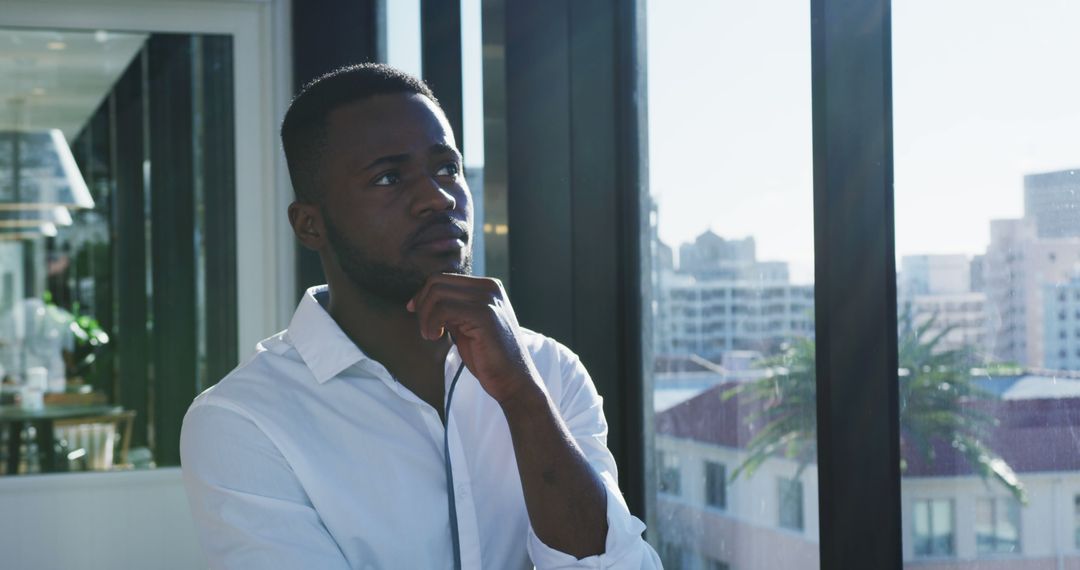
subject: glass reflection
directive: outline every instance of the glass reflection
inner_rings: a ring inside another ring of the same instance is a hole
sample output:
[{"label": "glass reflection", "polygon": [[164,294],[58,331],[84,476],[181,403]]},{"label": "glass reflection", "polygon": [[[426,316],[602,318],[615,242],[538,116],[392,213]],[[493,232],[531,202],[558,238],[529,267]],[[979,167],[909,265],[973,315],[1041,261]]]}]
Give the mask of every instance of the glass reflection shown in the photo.
[{"label": "glass reflection", "polygon": [[228,37],[13,29],[0,29],[0,376],[0,473],[5,475],[142,468],[176,464],[178,436],[183,409],[208,377],[218,378],[235,363],[235,318],[220,318],[235,311],[234,253],[231,41]]}]

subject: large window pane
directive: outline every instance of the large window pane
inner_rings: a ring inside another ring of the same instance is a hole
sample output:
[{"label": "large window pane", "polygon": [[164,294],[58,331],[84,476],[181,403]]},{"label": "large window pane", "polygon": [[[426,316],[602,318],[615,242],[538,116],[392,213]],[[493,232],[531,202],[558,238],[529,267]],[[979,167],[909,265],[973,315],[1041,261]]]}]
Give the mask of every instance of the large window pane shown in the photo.
[{"label": "large window pane", "polygon": [[656,454],[650,482],[654,494],[650,535],[669,568],[818,569],[812,194],[811,157],[810,23],[809,2],[799,0],[765,3],[689,0],[665,0],[648,6],[648,69],[650,216],[644,231],[650,236],[647,312],[653,325],[651,337],[644,339],[648,355],[646,389],[653,391]]},{"label": "large window pane", "polygon": [[232,40],[229,36],[0,29],[0,379],[0,471],[3,475],[143,468],[178,464],[181,419],[193,397],[228,372],[237,362],[235,200]]},{"label": "large window pane", "polygon": [[[1080,426],[1080,149],[1080,76],[1071,72],[1080,49],[1080,3],[1051,0],[1000,2],[914,0],[892,3],[896,229],[899,323],[899,376],[905,560],[915,567],[923,556],[944,557],[943,568],[1061,568],[1080,564],[1080,554],[1068,523],[1075,520],[1075,496],[1080,485],[1080,445],[1074,434]],[[940,531],[938,522],[950,521],[948,536]]]}]

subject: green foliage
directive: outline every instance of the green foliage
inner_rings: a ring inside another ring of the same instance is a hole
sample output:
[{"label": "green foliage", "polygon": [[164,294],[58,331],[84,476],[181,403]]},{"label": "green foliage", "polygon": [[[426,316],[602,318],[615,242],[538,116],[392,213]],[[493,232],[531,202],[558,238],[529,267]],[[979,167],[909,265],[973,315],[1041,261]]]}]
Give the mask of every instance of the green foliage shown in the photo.
[{"label": "green foliage", "polygon": [[[942,342],[953,328],[935,331],[934,318],[918,324],[909,311],[900,316],[899,347],[899,392],[901,440],[930,464],[935,460],[934,443],[942,442],[955,449],[982,479],[1000,483],[1023,503],[1028,503],[1025,488],[1011,467],[983,442],[998,420],[980,408],[980,404],[993,401],[996,397],[977,386],[969,370],[970,352],[946,348]],[[785,347],[780,355],[761,360],[760,366],[772,372],[769,377],[740,385],[725,392],[724,399],[737,397],[752,410],[745,421],[761,427],[747,445],[748,456],[731,475],[732,481],[741,475],[749,477],[767,460],[777,456],[796,461],[799,475],[816,458],[816,403],[815,342],[808,339],[800,339]],[[907,470],[903,460],[900,469]]]}]

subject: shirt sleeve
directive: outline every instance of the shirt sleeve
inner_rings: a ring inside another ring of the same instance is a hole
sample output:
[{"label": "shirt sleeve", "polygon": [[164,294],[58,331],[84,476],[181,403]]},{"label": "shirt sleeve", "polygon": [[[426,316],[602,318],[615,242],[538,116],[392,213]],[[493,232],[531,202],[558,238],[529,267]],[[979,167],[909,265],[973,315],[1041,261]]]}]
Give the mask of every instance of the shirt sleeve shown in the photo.
[{"label": "shirt sleeve", "polygon": [[310,569],[347,570],[349,566],[342,552],[325,527],[284,457],[270,439],[241,411],[225,405],[198,403],[188,411],[183,424],[181,439],[181,456],[183,479],[202,545],[211,569]]},{"label": "shirt sleeve", "polygon": [[557,403],[565,423],[590,464],[600,477],[606,489],[608,533],[606,537],[604,553],[580,559],[549,547],[540,540],[530,525],[528,532],[527,550],[537,570],[601,569],[622,570],[662,570],[662,565],[655,551],[642,537],[645,525],[630,513],[618,486],[617,468],[613,457],[607,447],[607,423],[603,413],[602,401],[586,369],[576,356],[560,346],[565,357],[561,358],[562,394]]}]

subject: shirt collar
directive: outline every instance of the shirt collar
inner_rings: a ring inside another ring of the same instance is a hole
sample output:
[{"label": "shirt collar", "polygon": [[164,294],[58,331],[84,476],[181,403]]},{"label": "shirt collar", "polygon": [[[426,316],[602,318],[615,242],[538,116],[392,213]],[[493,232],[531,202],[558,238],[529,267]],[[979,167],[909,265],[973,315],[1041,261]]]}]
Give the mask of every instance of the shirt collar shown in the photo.
[{"label": "shirt collar", "polygon": [[351,366],[370,358],[350,339],[328,313],[323,304],[328,302],[329,292],[326,284],[308,288],[299,304],[288,327],[288,337],[319,384],[323,384]]}]

